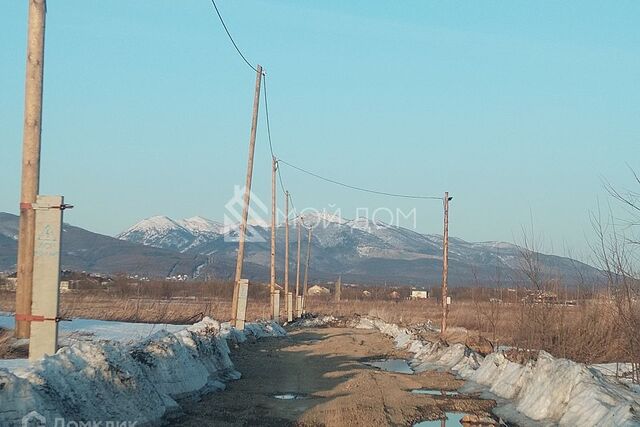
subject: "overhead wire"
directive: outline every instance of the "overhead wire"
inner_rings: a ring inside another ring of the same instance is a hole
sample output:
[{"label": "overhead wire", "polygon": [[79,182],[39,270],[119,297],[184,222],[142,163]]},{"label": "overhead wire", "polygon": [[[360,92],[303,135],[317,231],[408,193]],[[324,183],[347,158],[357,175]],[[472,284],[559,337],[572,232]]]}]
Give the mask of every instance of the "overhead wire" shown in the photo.
[{"label": "overhead wire", "polygon": [[[347,188],[363,192],[392,197],[415,199],[442,200],[442,197],[434,196],[414,195],[393,193],[370,189],[349,184],[323,176],[292,164],[276,157],[274,152],[270,126],[270,119],[268,106],[267,85],[266,73],[262,72],[263,82],[263,93],[265,109],[267,132],[269,147],[272,158],[276,163],[276,172],[278,176],[278,181],[283,192],[287,194],[297,218],[304,223],[301,215],[295,208],[291,194],[287,192],[280,170],[279,164],[282,163],[292,168],[309,175],[327,182]],[[237,52],[244,62],[254,71],[258,72],[257,68],[251,64],[241,50],[231,34],[220,12],[215,0],[210,0],[222,25],[229,39]]]},{"label": "overhead wire", "polygon": [[224,29],[235,49],[240,56],[248,66],[256,72],[258,72],[257,68],[250,63],[240,49],[236,43],[230,32],[227,27],[221,14],[215,2],[215,0],[211,0],[212,3],[222,25]]},{"label": "overhead wire", "polygon": [[415,199],[442,200],[442,197],[438,196],[417,195],[393,193],[370,189],[349,184],[326,177],[292,164],[282,159],[278,159],[278,162],[286,165],[301,172],[330,183],[355,190],[374,194],[392,197]]},{"label": "overhead wire", "polygon": [[289,201],[291,202],[292,208],[294,212],[294,218],[299,218],[304,226],[304,222],[301,215],[297,211],[294,204],[293,199],[290,192],[288,192],[284,183],[279,165],[279,160],[275,154],[273,147],[273,145],[270,124],[271,123],[270,118],[268,104],[268,97],[267,82],[266,73],[263,76],[263,92],[266,127],[267,127],[267,137],[269,145],[270,152],[273,160],[275,160],[276,166],[276,171],[278,178],[279,183],[283,193],[288,194]]}]

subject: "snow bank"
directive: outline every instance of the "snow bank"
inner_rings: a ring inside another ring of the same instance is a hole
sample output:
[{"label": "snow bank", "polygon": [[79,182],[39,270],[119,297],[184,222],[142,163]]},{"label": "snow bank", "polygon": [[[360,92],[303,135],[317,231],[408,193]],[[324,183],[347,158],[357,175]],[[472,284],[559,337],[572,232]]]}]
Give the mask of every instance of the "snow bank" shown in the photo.
[{"label": "snow bank", "polygon": [[450,370],[474,384],[480,384],[493,395],[509,400],[509,409],[514,409],[531,420],[546,424],[552,423],[564,426],[640,426],[640,396],[618,382],[608,378],[596,369],[565,359],[555,358],[544,351],[540,352],[537,360],[524,365],[508,361],[502,352],[493,353],[484,358],[461,343],[448,345],[444,343],[420,341],[408,329],[376,319],[363,317],[355,320],[351,326],[366,329],[377,329],[393,338],[397,346],[414,354],[411,364],[415,371],[434,370]]},{"label": "snow bank", "polygon": [[[119,341],[125,343],[130,343],[147,337],[160,330],[165,330],[171,332],[175,332],[184,329],[184,325],[145,323],[136,323],[90,319],[75,318],[70,322],[61,322],[59,325],[59,339],[63,346],[71,345],[79,341],[94,341],[98,340]],[[4,313],[0,312],[0,327],[11,329],[14,327],[15,319],[15,315],[10,313]]]},{"label": "snow bank", "polygon": [[624,426],[640,425],[640,419],[637,414],[640,409],[640,396],[619,383],[607,378],[597,370],[566,359],[558,359],[541,350],[537,360],[522,365],[507,360],[502,353],[494,353],[488,356],[477,371],[468,376],[470,380],[488,387],[495,395],[513,400],[514,408],[521,413],[534,420],[553,420],[560,425],[575,426],[573,425]]},{"label": "snow bank", "polygon": [[48,420],[64,419],[66,426],[69,422],[92,421],[137,422],[137,425],[159,424],[162,417],[179,410],[177,399],[225,388],[224,383],[240,377],[230,358],[227,340],[241,342],[250,337],[282,336],[286,334],[279,325],[269,322],[247,324],[245,331],[237,331],[228,324],[223,324],[207,317],[200,322],[176,332],[160,331],[141,341],[129,345],[118,342],[79,342],[59,350],[54,356],[46,357],[25,370],[12,372],[0,368],[0,425],[19,425],[24,416],[36,411]]},{"label": "snow bank", "polygon": [[332,324],[338,320],[333,316],[320,316],[316,317],[308,318],[303,318],[294,322],[294,325],[298,327],[320,327]]}]

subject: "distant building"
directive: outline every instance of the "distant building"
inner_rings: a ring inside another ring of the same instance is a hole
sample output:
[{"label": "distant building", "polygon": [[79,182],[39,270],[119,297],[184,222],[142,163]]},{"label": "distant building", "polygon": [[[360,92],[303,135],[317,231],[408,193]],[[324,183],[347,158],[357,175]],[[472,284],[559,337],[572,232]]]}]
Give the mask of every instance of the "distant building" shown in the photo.
[{"label": "distant building", "polygon": [[61,280],[59,289],[60,293],[65,293],[70,291],[70,285],[69,281],[62,281]]},{"label": "distant building", "polygon": [[534,291],[528,291],[526,296],[521,300],[526,303],[541,304],[558,304],[558,296],[554,293],[545,291],[538,290]]},{"label": "distant building", "polygon": [[429,297],[428,292],[429,291],[423,290],[412,290],[411,293],[410,298],[413,299],[426,299]]},{"label": "distant building", "polygon": [[390,293],[389,296],[391,299],[396,299],[394,300],[400,299],[400,293],[396,291],[394,291]]},{"label": "distant building", "polygon": [[317,285],[315,285],[307,289],[308,295],[313,296],[324,295],[328,295],[330,294],[330,290],[328,288]]},{"label": "distant building", "polygon": [[16,290],[17,282],[17,278],[9,277],[5,279],[5,283],[4,287],[1,288],[8,291],[14,291]]}]

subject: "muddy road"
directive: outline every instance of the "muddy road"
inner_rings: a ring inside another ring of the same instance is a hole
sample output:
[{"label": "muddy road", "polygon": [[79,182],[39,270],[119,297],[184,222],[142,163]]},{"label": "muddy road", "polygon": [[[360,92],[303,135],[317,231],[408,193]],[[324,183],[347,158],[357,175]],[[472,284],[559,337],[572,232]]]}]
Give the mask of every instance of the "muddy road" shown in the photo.
[{"label": "muddy road", "polygon": [[240,380],[229,383],[226,391],[205,396],[200,401],[183,403],[184,415],[170,421],[170,425],[189,426],[213,425],[218,426],[250,425],[255,426],[407,426],[423,420],[438,419],[447,411],[478,413],[489,412],[494,402],[467,396],[438,396],[412,393],[411,390],[423,388],[443,390],[453,390],[462,385],[462,381],[455,379],[451,374],[432,372],[405,374],[383,371],[362,363],[374,359],[407,358],[407,355],[395,349],[392,340],[376,331],[344,328],[313,328],[292,330],[286,338],[269,338],[243,344],[232,350],[232,359],[243,376]]}]

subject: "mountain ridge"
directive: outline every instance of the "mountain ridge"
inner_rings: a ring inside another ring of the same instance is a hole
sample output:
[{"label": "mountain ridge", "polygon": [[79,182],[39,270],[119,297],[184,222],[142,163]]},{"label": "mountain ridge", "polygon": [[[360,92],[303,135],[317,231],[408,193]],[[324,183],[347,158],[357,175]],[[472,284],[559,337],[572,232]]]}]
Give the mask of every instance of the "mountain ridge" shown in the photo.
[{"label": "mountain ridge", "polygon": [[[366,277],[377,282],[395,279],[412,283],[440,280],[442,256],[442,235],[425,234],[401,227],[363,218],[347,219],[324,213],[313,213],[301,216],[304,224],[312,227],[312,268],[322,277],[332,278],[340,274],[348,276]],[[525,280],[521,271],[523,254],[528,251],[512,243],[499,241],[469,242],[452,236],[449,247],[450,275],[454,282],[469,284],[479,280],[484,282],[497,280],[516,281]],[[143,237],[131,235],[130,229],[141,231],[141,225],[149,219],[141,221],[118,235],[117,238],[178,250],[183,253],[200,254],[222,258],[230,262],[235,258],[238,224],[228,224],[216,230],[210,229],[206,238],[194,234],[186,245],[171,245],[171,239],[165,238],[176,230],[167,232],[151,226]],[[565,277],[575,281],[583,278],[596,279],[600,272],[593,267],[570,258],[547,254],[535,254],[548,272],[549,277]],[[270,229],[265,226],[255,225],[248,230],[253,240],[247,244],[246,260],[267,269],[269,263]],[[276,229],[277,249],[284,245],[284,224],[280,223]],[[291,238],[292,254],[296,254],[297,234],[292,223]],[[277,257],[278,269],[284,271],[283,257]],[[185,220],[171,220],[180,227]],[[208,223],[221,224],[199,216]],[[307,243],[305,234],[302,242]]]},{"label": "mountain ridge", "polygon": [[[180,275],[201,279],[210,278],[233,280],[237,250],[237,225],[224,225],[199,216],[177,221],[161,215],[141,221],[120,234],[118,238],[102,235],[65,223],[63,227],[62,268],[72,270],[111,274],[119,273],[161,278]],[[345,282],[375,285],[387,283],[427,286],[440,284],[442,272],[442,236],[428,235],[383,223],[374,223],[364,219],[350,220],[335,219],[313,229],[311,245],[310,283],[333,281],[340,274]],[[522,282],[526,279],[520,270],[522,262],[522,248],[507,242],[467,242],[458,238],[450,238],[450,269],[449,282],[452,287],[478,284],[489,285]],[[269,275],[270,249],[270,229],[256,224],[248,230],[250,237],[245,248],[244,276],[252,281],[267,282]],[[571,284],[583,278],[594,280],[600,277],[600,271],[584,263],[555,255],[535,254],[550,278],[562,278]],[[0,271],[15,271],[17,247],[18,216],[0,212]],[[283,250],[284,233],[281,225],[277,231],[277,276],[280,281],[284,270]],[[291,231],[290,254],[290,271],[295,273],[297,245],[295,228]],[[306,257],[307,234],[302,233],[302,263]],[[304,219],[311,226],[311,216]],[[154,242],[165,247],[150,246]]]}]

